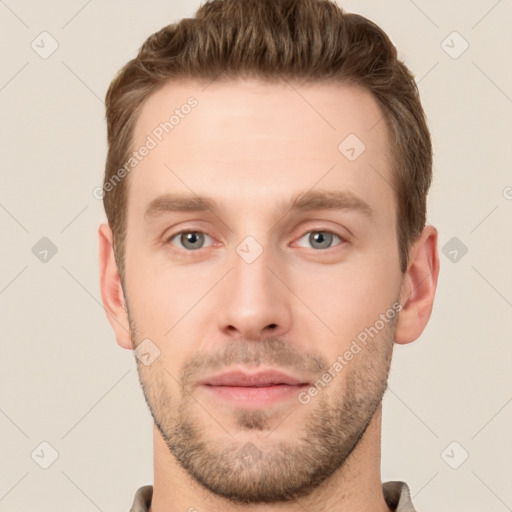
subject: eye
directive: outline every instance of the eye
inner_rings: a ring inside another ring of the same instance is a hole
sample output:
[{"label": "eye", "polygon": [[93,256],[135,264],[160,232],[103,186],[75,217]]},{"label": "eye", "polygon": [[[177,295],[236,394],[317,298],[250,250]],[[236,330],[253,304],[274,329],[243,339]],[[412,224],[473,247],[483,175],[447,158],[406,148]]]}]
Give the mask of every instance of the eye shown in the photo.
[{"label": "eye", "polygon": [[302,236],[299,242],[307,237],[307,242],[309,242],[314,248],[319,249],[329,249],[334,238],[338,239],[341,243],[343,240],[339,236],[329,231],[323,230],[319,230],[315,231],[311,231]]},{"label": "eye", "polygon": [[181,246],[177,246],[188,251],[192,251],[197,250],[202,248],[206,237],[212,239],[208,235],[202,232],[198,231],[182,231],[175,234],[168,238],[167,243],[173,243],[173,239],[177,239]]}]

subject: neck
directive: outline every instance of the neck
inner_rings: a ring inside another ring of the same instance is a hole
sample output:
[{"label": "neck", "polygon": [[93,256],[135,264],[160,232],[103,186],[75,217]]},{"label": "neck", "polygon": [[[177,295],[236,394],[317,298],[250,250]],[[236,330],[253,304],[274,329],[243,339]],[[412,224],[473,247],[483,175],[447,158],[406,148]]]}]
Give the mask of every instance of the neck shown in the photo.
[{"label": "neck", "polygon": [[371,510],[375,512],[390,512],[383,495],[380,471],[381,417],[382,406],[379,406],[371,420],[363,436],[342,467],[305,497],[290,502],[273,504],[241,505],[215,495],[198,484],[179,464],[169,450],[158,429],[154,425],[154,478],[153,495],[150,512],[171,512],[199,510],[203,512],[215,512],[219,510],[226,512],[291,512],[297,510],[298,504],[304,510],[319,512],[345,511],[360,512]]}]

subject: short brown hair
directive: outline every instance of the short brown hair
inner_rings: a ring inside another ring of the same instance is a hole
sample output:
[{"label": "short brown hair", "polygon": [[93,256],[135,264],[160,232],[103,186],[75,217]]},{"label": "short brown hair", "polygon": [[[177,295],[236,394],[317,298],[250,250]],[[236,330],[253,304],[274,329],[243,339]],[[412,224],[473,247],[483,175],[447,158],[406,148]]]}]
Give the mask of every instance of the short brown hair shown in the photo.
[{"label": "short brown hair", "polygon": [[[185,18],[154,33],[144,42],[137,55],[120,70],[106,93],[106,112],[108,143],[104,187],[125,163],[133,150],[132,145],[134,128],[145,100],[165,83],[174,79],[190,79],[200,81],[211,81],[221,76],[226,79],[255,78],[267,81],[292,80],[316,82],[327,81],[358,85],[370,92],[380,105],[388,128],[390,148],[393,160],[393,183],[397,204],[397,235],[401,271],[406,272],[410,246],[421,233],[426,222],[426,196],[432,180],[432,150],[430,136],[414,76],[398,58],[396,49],[386,34],[374,23],[359,15],[345,12],[332,0],[209,0],[200,7],[193,18]],[[120,275],[124,280],[128,181],[123,179],[102,197],[114,240],[114,252]]]}]

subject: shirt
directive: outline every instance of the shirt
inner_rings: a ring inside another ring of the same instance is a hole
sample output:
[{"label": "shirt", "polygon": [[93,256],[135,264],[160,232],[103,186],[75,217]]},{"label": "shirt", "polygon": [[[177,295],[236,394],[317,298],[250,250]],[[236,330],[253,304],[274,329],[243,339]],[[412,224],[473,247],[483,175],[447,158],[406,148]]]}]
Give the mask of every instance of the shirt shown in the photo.
[{"label": "shirt", "polygon": [[[401,481],[390,481],[382,483],[384,497],[387,504],[390,509],[397,512],[416,512],[411,500],[410,490],[407,484]],[[132,506],[129,512],[148,512],[151,502],[153,491],[153,485],[146,485],[137,490]]]}]

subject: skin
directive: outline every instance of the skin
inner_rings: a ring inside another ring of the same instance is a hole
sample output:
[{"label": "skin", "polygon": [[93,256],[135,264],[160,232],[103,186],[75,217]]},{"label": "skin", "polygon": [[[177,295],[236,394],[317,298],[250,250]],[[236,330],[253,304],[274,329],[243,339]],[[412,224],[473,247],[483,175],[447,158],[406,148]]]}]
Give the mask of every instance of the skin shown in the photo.
[{"label": "skin", "polygon": [[[113,254],[111,229],[104,223],[99,228],[101,290],[105,309],[120,347],[132,350],[148,337],[161,354],[148,366],[136,359],[144,394],[154,420],[154,488],[151,512],[188,510],[191,506],[202,511],[296,511],[301,505],[306,510],[389,511],[383,496],[380,473],[381,407],[394,345],[412,342],[421,334],[431,314],[439,268],[436,228],[427,226],[411,248],[408,270],[400,273],[396,228],[397,214],[386,128],[379,105],[368,92],[350,85],[269,83],[251,81],[214,82],[207,87],[190,81],[168,84],[148,98],[135,127],[134,148],[139,147],[166,116],[194,95],[199,104],[131,171],[127,218],[126,272],[123,290]],[[358,334],[374,324],[397,300],[403,308],[307,405],[294,398],[263,408],[235,404],[210,396],[198,382],[227,368],[277,368],[313,383],[348,349]],[[293,212],[282,205],[294,195],[308,191],[349,191],[367,203],[374,213],[371,218],[354,209]],[[210,196],[220,205],[216,212],[168,212],[147,222],[143,211],[154,198],[165,192]],[[355,133],[367,148],[355,161],[349,161],[337,148],[346,135]],[[263,252],[249,264],[236,249],[247,236],[254,237]],[[182,230],[207,234],[199,239],[174,236]],[[327,249],[311,235],[321,230]]]}]

